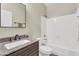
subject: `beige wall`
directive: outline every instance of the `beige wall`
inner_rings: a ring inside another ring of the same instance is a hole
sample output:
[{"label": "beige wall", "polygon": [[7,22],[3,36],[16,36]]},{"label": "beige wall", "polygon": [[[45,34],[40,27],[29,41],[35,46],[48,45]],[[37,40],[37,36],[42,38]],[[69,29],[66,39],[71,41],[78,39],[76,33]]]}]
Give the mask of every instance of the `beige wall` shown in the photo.
[{"label": "beige wall", "polygon": [[[41,17],[41,16],[46,15],[46,9],[45,5],[40,3],[38,4],[34,4],[30,3],[32,4],[26,4],[26,25],[27,23],[26,28],[0,28],[0,37],[14,36],[16,34],[21,34],[19,35],[24,34],[29,34],[31,36],[36,37],[40,37],[41,33],[41,19],[40,21]],[[47,16],[50,17],[55,16],[59,16],[67,14],[74,13],[76,10],[76,5],[74,4],[69,5],[71,4],[54,4],[51,6],[52,5],[48,5],[47,10]]]},{"label": "beige wall", "polygon": [[0,28],[0,39],[1,37],[5,37],[14,36],[16,34],[21,34],[19,35],[24,34],[28,34],[34,37],[39,37],[40,35],[41,28],[40,24],[41,22],[40,18],[43,14],[44,16],[46,12],[45,9],[46,11],[44,4],[26,4],[26,25],[27,23],[26,28]]},{"label": "beige wall", "polygon": [[70,3],[49,3],[45,4],[47,7],[47,16],[50,17],[54,17],[61,16],[74,13],[75,12],[77,7],[76,4]]},{"label": "beige wall", "polygon": [[[29,4],[25,5],[27,6],[27,15],[26,19],[27,17],[27,22],[29,27],[31,31],[30,32],[33,36],[34,37],[40,37],[41,33],[41,16],[47,15],[46,14],[46,6],[45,8],[44,4],[40,4],[42,3],[38,4]],[[28,28],[28,30],[29,30],[29,29]]]}]

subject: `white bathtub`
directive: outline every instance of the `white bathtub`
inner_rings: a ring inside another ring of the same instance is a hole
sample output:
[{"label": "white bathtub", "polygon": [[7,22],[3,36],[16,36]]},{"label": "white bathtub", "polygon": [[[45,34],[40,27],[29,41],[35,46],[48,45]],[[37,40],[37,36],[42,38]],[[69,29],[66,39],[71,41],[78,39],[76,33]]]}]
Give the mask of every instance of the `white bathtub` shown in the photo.
[{"label": "white bathtub", "polygon": [[73,50],[71,50],[67,48],[60,47],[56,45],[53,44],[48,46],[52,47],[52,51],[53,49],[52,53],[57,55],[60,56],[79,56],[79,51],[76,51],[72,49]]}]

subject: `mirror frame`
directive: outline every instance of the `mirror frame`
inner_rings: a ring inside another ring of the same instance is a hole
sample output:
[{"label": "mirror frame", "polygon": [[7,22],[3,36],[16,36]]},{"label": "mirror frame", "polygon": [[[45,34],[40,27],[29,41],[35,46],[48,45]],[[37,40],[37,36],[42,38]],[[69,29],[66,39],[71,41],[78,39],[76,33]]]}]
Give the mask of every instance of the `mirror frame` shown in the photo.
[{"label": "mirror frame", "polygon": [[22,3],[18,3],[16,4],[21,4],[25,6],[25,21],[24,19],[25,23],[25,26],[23,27],[17,27],[19,26],[15,27],[11,27],[5,26],[1,26],[1,2],[0,5],[0,28],[26,28],[26,5]]}]

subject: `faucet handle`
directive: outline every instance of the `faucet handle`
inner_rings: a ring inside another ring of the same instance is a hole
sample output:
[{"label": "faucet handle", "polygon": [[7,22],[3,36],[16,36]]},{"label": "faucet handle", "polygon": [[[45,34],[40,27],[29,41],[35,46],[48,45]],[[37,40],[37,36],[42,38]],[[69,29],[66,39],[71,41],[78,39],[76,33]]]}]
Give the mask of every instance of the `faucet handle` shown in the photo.
[{"label": "faucet handle", "polygon": [[9,41],[12,42],[12,39],[10,37]]},{"label": "faucet handle", "polygon": [[15,40],[19,39],[19,35],[17,34],[16,33],[14,40]]},{"label": "faucet handle", "polygon": [[20,41],[21,37],[21,36],[19,36],[18,38]]}]

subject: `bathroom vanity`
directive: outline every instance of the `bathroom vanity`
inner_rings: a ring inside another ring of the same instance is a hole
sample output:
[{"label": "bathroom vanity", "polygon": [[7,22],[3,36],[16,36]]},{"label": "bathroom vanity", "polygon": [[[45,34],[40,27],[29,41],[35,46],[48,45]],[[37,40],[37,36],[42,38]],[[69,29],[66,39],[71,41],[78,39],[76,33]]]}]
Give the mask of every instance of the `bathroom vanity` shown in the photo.
[{"label": "bathroom vanity", "polygon": [[[4,45],[12,42],[8,41],[0,43],[0,56],[39,56],[39,41],[34,39],[31,39],[25,38],[20,40],[30,40],[30,42],[25,44],[20,45],[11,49],[7,49]],[[18,41],[20,41],[19,39]]]},{"label": "bathroom vanity", "polygon": [[38,56],[39,54],[39,47],[38,49],[39,44],[38,46],[38,41],[37,41],[33,43],[20,49],[13,52],[5,56]]}]

